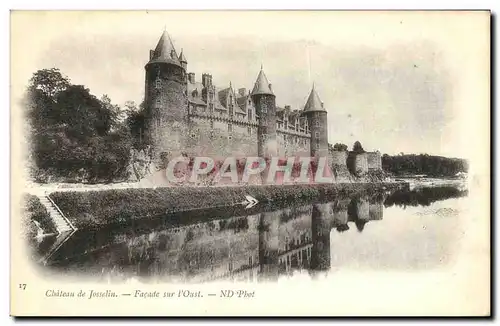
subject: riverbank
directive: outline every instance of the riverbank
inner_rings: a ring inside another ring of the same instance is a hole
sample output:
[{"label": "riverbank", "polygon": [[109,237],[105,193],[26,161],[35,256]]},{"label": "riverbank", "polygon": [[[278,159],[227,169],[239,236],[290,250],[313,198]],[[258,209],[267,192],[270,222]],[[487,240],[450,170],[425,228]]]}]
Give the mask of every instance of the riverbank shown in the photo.
[{"label": "riverbank", "polygon": [[169,213],[175,213],[195,210],[226,207],[245,206],[246,196],[251,196],[257,200],[259,205],[264,205],[275,202],[319,201],[341,195],[352,195],[358,193],[370,193],[400,189],[408,189],[408,184],[404,182],[392,182],[390,183],[367,183],[280,185],[274,185],[231,187],[186,187],[142,188],[117,189],[97,191],[58,191],[50,194],[50,196],[69,220],[79,229],[97,229],[105,226],[126,224],[137,221],[154,219]]}]

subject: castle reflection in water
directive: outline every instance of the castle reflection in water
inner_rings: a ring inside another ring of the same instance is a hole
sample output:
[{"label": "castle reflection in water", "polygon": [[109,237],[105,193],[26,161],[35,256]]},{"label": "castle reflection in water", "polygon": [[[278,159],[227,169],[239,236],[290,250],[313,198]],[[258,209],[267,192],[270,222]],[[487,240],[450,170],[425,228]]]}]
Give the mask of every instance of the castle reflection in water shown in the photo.
[{"label": "castle reflection in water", "polygon": [[71,272],[79,271],[96,276],[109,276],[126,278],[137,277],[172,282],[204,282],[220,280],[254,281],[276,279],[280,276],[290,274],[295,270],[307,270],[311,273],[330,269],[330,234],[333,228],[340,232],[361,232],[367,223],[383,219],[383,209],[384,195],[377,196],[340,199],[327,203],[317,203],[258,213],[251,215],[217,219],[202,223],[177,227],[167,227],[150,230],[135,227],[133,231],[103,232],[77,234],[67,241],[54,256],[50,264],[60,272],[64,270]]}]

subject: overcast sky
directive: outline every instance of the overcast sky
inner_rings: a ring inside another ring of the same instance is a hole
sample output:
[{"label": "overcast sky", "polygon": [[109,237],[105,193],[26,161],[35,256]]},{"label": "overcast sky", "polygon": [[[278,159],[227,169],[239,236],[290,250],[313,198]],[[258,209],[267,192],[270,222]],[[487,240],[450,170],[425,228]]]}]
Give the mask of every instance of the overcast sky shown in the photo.
[{"label": "overcast sky", "polygon": [[482,93],[476,89],[483,84],[489,68],[480,57],[488,50],[487,21],[484,14],[401,13],[263,12],[142,12],[54,13],[19,13],[13,15],[12,39],[13,61],[13,87],[23,87],[36,69],[57,67],[76,84],[83,84],[99,97],[106,93],[117,105],[129,100],[141,103],[144,92],[144,67],[164,28],[168,29],[178,53],[182,48],[188,61],[188,72],[195,72],[198,81],[204,72],[211,73],[216,86],[252,87],[262,64],[277,97],[277,104],[281,106],[288,104],[295,108],[302,108],[314,82],[328,113],[330,143],[343,142],[350,147],[358,139],[367,150],[379,150],[385,153],[428,153],[448,156],[467,157],[467,147],[475,141],[465,128],[468,116],[483,99],[477,100]]}]

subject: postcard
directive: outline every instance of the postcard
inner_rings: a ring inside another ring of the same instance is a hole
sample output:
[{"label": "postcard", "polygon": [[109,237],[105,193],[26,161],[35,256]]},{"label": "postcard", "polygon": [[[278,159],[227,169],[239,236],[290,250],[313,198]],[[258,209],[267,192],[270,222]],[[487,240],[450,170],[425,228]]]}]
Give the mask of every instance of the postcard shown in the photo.
[{"label": "postcard", "polygon": [[11,11],[11,280],[11,316],[490,316],[490,295],[490,36],[491,12],[478,11],[15,11]]}]

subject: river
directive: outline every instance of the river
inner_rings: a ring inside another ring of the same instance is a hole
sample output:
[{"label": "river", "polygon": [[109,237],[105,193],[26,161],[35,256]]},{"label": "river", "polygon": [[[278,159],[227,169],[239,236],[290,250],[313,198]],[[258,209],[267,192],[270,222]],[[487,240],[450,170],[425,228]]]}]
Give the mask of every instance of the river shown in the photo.
[{"label": "river", "polygon": [[[313,276],[323,273],[332,273],[344,269],[367,270],[387,270],[428,269],[445,264],[453,258],[455,241],[460,232],[461,225],[457,221],[467,195],[467,190],[447,186],[381,193],[368,196],[359,195],[348,198],[331,198],[330,202],[292,203],[287,208],[254,210],[248,215],[219,218],[214,212],[206,212],[206,221],[196,224],[182,225],[182,215],[179,223],[172,225],[172,217],[167,215],[153,224],[138,223],[122,229],[102,230],[95,232],[77,232],[68,237],[51,255],[44,269],[51,273],[70,275],[86,275],[95,280],[118,282],[133,278],[146,282],[191,283],[202,283],[220,280],[251,281],[272,281],[298,273],[307,273]],[[57,239],[39,245],[38,252],[45,255]]]}]

